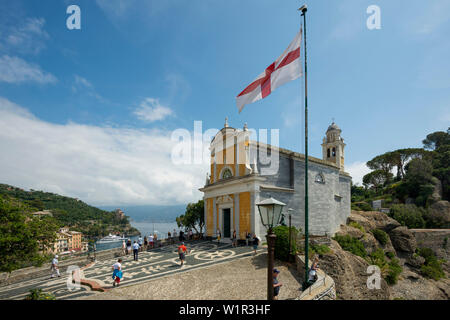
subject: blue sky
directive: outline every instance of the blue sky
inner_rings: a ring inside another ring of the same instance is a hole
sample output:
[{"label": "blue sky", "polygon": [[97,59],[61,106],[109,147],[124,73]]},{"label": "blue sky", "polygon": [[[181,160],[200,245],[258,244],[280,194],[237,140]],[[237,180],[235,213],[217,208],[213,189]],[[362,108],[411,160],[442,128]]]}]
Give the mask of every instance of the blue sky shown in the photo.
[{"label": "blue sky", "polygon": [[[300,27],[299,1],[254,0],[238,1],[175,0],[156,1],[130,0],[40,1],[10,1],[0,0],[0,122],[3,127],[0,134],[0,181],[26,188],[42,189],[80,198],[96,205],[145,204],[179,204],[202,197],[197,190],[204,182],[207,166],[187,166],[174,168],[169,165],[170,133],[179,127],[192,131],[196,120],[203,120],[203,129],[222,127],[226,116],[233,127],[242,128],[246,121],[251,128],[280,128],[280,146],[300,152],[304,150],[302,87],[303,79],[288,83],[263,100],[248,106],[238,115],[234,97],[284,51]],[[450,3],[446,1],[318,1],[308,1],[309,142],[310,154],[320,158],[322,138],[333,117],[340,127],[346,143],[346,168],[358,182],[367,170],[364,163],[379,154],[399,148],[419,146],[427,134],[450,127]],[[71,3],[81,7],[81,30],[68,30],[66,9]],[[381,30],[368,30],[366,8],[374,4],[381,8]]]}]

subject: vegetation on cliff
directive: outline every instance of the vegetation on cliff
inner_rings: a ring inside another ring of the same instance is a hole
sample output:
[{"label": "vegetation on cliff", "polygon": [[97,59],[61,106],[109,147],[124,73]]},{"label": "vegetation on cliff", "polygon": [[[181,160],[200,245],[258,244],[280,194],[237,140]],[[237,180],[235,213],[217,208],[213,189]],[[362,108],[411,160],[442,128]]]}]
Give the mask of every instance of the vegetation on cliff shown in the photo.
[{"label": "vegetation on cliff", "polygon": [[450,200],[450,127],[446,132],[440,131],[429,134],[423,141],[423,148],[412,148],[395,150],[379,155],[368,161],[367,165],[372,171],[363,177],[363,186],[353,185],[351,189],[352,210],[372,211],[372,200],[383,200],[383,208],[391,208],[390,215],[402,224],[411,228],[449,228],[448,218],[430,214],[430,206],[441,200]]}]

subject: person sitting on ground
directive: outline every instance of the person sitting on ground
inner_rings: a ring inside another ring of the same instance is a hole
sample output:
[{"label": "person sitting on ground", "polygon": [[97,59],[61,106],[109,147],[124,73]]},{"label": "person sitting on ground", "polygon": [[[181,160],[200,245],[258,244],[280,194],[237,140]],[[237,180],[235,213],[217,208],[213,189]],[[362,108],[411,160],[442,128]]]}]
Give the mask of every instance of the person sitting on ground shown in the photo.
[{"label": "person sitting on ground", "polygon": [[119,257],[118,262],[117,262],[112,266],[113,272],[112,279],[113,277],[113,285],[115,288],[116,284],[119,286],[121,278],[123,277],[122,268],[122,264],[121,266],[122,261]]}]

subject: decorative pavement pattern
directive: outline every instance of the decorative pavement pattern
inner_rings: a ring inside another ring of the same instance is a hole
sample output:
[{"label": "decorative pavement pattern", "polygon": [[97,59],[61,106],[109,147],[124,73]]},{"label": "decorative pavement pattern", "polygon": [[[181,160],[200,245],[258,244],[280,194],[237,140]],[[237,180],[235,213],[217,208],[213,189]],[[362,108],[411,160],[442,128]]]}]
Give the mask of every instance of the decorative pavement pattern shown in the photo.
[{"label": "decorative pavement pattern", "polygon": [[[185,264],[181,268],[177,250],[178,245],[172,245],[153,249],[147,252],[139,252],[138,262],[133,260],[133,254],[121,257],[123,260],[122,264],[123,276],[120,287],[127,286],[174,274],[233,260],[253,256],[253,248],[249,246],[239,246],[235,248],[228,244],[206,241],[192,243],[186,243],[189,252],[186,256]],[[45,292],[53,293],[57,300],[68,299],[73,299],[94,294],[90,287],[83,285],[78,289],[73,289],[74,285],[71,285],[72,277],[67,274],[61,274],[61,278],[50,278],[50,269],[49,276],[39,277],[6,286],[0,287],[0,299],[9,299],[20,300],[29,294],[29,289],[41,288]],[[119,258],[113,258],[102,261],[98,261],[81,271],[82,278],[87,280],[96,282],[99,286],[105,289],[112,289],[112,266]],[[264,251],[261,247],[256,251],[259,253]]]}]

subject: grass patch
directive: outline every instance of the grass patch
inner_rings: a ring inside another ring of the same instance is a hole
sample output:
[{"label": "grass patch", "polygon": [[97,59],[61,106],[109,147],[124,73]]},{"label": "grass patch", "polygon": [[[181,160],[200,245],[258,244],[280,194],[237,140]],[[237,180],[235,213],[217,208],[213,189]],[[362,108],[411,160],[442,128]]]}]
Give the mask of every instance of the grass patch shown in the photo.
[{"label": "grass patch", "polygon": [[342,249],[350,252],[363,258],[367,257],[367,253],[362,242],[359,240],[348,235],[340,236],[341,235],[336,235],[333,239],[338,242]]},{"label": "grass patch", "polygon": [[365,227],[363,227],[357,222],[352,221],[352,222],[349,223],[349,226],[356,228],[360,230],[364,233],[366,232],[364,228]]},{"label": "grass patch", "polygon": [[373,229],[371,231],[374,236],[382,245],[386,245],[386,244],[388,240],[388,234],[385,232],[379,229]]},{"label": "grass patch", "polygon": [[425,258],[425,263],[421,267],[421,272],[425,277],[433,279],[437,281],[438,280],[445,277],[445,274],[442,268],[442,261],[439,261],[433,251],[429,248],[418,248],[416,253]]},{"label": "grass patch", "polygon": [[381,248],[379,248],[370,254],[366,260],[373,265],[377,265],[380,269],[383,275],[383,277],[389,285],[393,285],[397,283],[398,277],[402,271],[402,267],[399,264],[399,260],[392,256],[391,261],[388,262],[386,259],[385,254]]},{"label": "grass patch", "polygon": [[331,252],[331,250],[328,246],[324,245],[310,245],[310,250],[313,254],[317,254],[320,256],[324,255]]}]

